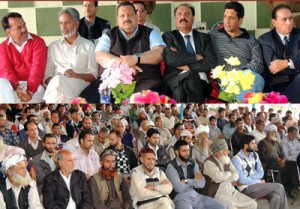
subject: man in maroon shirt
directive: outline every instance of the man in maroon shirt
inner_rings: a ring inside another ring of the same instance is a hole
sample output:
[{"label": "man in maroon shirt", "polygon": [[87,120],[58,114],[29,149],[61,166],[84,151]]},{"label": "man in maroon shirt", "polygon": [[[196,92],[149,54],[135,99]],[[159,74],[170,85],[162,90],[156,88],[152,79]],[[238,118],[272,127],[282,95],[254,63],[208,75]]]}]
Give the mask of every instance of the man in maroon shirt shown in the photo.
[{"label": "man in maroon shirt", "polygon": [[12,12],[5,15],[2,19],[2,25],[8,37],[7,39],[0,44],[0,84],[1,88],[0,95],[0,103],[12,103],[25,102],[36,103],[41,102],[44,93],[44,89],[42,83],[45,71],[47,55],[47,48],[43,39],[35,35],[28,32],[26,25],[20,13]]}]

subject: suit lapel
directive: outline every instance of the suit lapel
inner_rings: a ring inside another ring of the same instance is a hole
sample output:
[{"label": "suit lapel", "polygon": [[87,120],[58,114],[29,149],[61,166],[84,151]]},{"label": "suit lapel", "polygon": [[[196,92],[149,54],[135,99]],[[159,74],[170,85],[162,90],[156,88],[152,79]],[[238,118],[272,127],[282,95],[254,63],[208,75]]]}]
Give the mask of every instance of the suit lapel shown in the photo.
[{"label": "suit lapel", "polygon": [[198,32],[195,30],[193,30],[193,36],[195,48],[196,54],[201,54],[201,52],[199,50],[203,47],[201,46],[201,42]]},{"label": "suit lapel", "polygon": [[177,42],[181,49],[176,48],[178,49],[176,50],[182,50],[180,49],[187,51],[186,47],[185,42],[182,36],[178,30],[175,30],[174,32],[175,40],[177,40]]}]

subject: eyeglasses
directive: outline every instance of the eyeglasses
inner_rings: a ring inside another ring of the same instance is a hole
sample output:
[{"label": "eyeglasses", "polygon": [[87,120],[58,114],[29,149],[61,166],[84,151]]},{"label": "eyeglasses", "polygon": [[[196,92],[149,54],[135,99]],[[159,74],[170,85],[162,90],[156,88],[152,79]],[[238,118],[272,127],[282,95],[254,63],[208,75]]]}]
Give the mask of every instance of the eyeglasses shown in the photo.
[{"label": "eyeglasses", "polygon": [[142,13],[146,10],[144,9],[135,9],[135,12],[138,13],[138,12]]}]

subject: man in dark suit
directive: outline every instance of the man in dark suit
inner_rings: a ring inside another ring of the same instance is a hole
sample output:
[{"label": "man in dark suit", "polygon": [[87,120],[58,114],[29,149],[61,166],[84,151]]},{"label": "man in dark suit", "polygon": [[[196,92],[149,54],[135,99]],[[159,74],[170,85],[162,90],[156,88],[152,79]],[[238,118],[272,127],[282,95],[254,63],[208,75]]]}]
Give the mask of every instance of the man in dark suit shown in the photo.
[{"label": "man in dark suit", "polygon": [[195,9],[190,4],[182,4],[175,8],[174,12],[177,30],[170,31],[163,34],[163,38],[167,46],[164,53],[165,54],[166,68],[164,79],[164,84],[163,91],[169,96],[173,98],[178,102],[203,102],[209,95],[211,91],[211,86],[209,82],[209,77],[208,73],[215,67],[215,59],[209,35],[197,31],[192,29],[193,21],[194,23]]},{"label": "man in dark suit", "polygon": [[268,75],[269,85],[271,85],[271,89],[279,92],[287,96],[290,102],[295,103],[300,103],[300,98],[298,95],[297,90],[300,89],[300,78],[299,74],[300,68],[300,30],[293,27],[293,18],[289,6],[282,4],[275,7],[272,11],[272,22],[275,28],[261,36],[260,36],[258,40],[262,48],[264,61],[265,65],[269,68]]},{"label": "man in dark suit", "polygon": [[63,208],[64,209],[68,208],[85,209],[91,209],[91,200],[87,184],[86,178],[84,173],[78,170],[74,170],[75,168],[75,160],[74,156],[71,151],[66,150],[62,150],[57,153],[57,161],[59,165],[59,169],[56,170],[45,177],[42,191],[43,197],[43,204],[45,209]]}]

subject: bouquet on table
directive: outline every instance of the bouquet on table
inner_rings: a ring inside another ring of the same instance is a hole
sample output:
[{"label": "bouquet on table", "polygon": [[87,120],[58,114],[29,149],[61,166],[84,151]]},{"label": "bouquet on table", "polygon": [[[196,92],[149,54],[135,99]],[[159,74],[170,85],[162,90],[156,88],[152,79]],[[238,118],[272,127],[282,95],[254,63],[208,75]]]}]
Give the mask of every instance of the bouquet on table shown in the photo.
[{"label": "bouquet on table", "polygon": [[124,101],[123,104],[135,103],[142,104],[176,104],[176,101],[164,95],[160,95],[156,92],[154,92],[150,90],[146,90],[144,91],[135,93],[130,96],[130,99]]},{"label": "bouquet on table", "polygon": [[99,87],[100,99],[100,103],[110,103],[110,99],[111,93],[113,96],[116,104],[121,104],[124,100],[128,98],[133,94],[135,87],[136,83],[133,79],[133,74],[134,70],[127,65],[119,65],[116,60],[113,60],[109,62],[104,66],[105,70],[101,76],[102,81]]},{"label": "bouquet on table", "polygon": [[253,74],[251,70],[239,70],[234,67],[241,65],[240,64],[240,62],[237,57],[230,57],[229,59],[225,59],[226,63],[230,66],[230,69],[225,69],[225,65],[220,65],[213,69],[212,70],[212,78],[218,80],[219,85],[221,89],[219,96],[219,100],[220,99],[227,102],[236,102],[236,95],[238,95],[244,91],[250,90],[252,87],[255,79],[255,75]]}]

